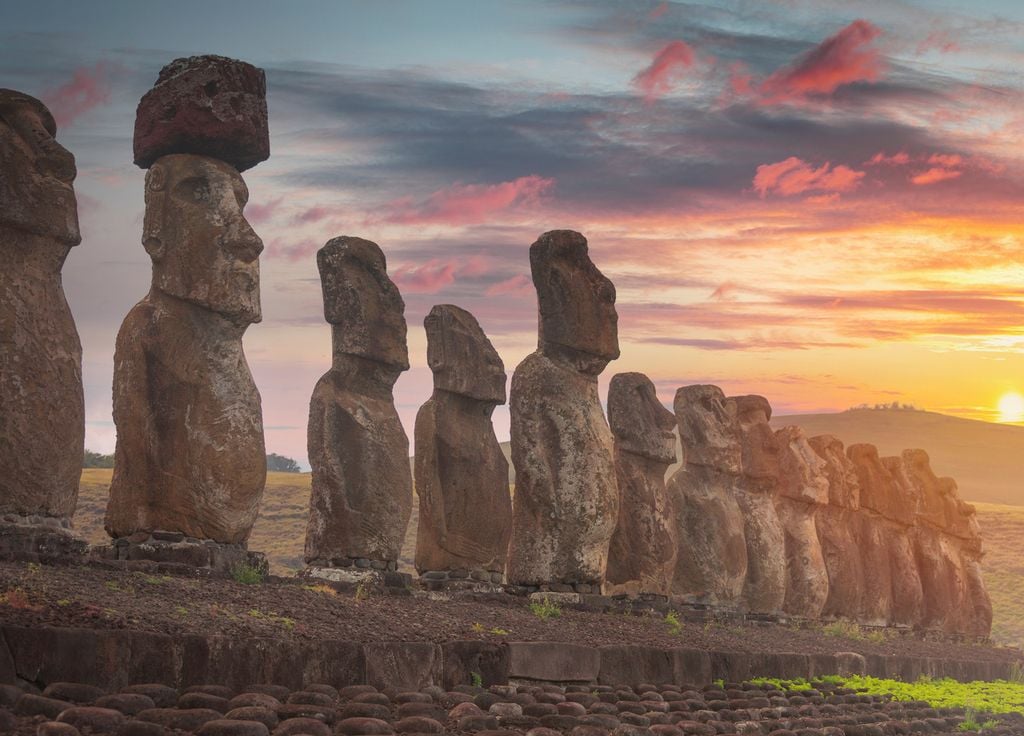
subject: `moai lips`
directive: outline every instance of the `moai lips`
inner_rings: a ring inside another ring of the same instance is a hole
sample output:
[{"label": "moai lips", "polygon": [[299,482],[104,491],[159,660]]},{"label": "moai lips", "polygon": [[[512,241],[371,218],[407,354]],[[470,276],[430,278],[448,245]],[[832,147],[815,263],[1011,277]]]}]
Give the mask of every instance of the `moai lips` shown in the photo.
[{"label": "moai lips", "polygon": [[62,287],[61,270],[70,248],[81,242],[73,183],[76,173],[74,156],[55,140],[56,126],[48,109],[32,96],[0,88],[0,252],[4,261],[0,273],[0,514],[53,516],[67,523],[75,510],[84,446],[84,409],[81,370],[81,344]]},{"label": "moai lips", "polygon": [[538,350],[526,358],[514,371],[510,394],[512,460],[516,471],[512,537],[508,565],[508,582],[527,586],[558,585],[600,586],[605,575],[609,545],[618,517],[618,490],[613,460],[613,440],[598,397],[597,377],[618,354],[615,289],[590,260],[586,238],[573,231],[551,231],[541,236],[530,248],[530,263],[540,311]]},{"label": "moai lips", "polygon": [[757,613],[778,613],[783,607],[786,591],[786,560],[784,531],[776,506],[778,487],[780,448],[774,433],[769,424],[771,409],[769,402],[762,396],[748,395],[729,399],[735,405],[739,424],[742,452],[741,456],[742,474],[735,492],[737,501],[743,513],[748,562],[747,573],[743,594],[748,609]]},{"label": "moai lips", "polygon": [[415,433],[415,483],[420,505],[415,563],[418,571],[478,571],[488,573],[487,580],[499,579],[504,569],[511,527],[512,510],[508,484],[508,465],[494,432],[491,417],[495,405],[504,403],[506,377],[502,360],[471,313],[452,305],[435,305],[424,321],[428,343],[428,363],[434,375],[434,393],[417,414]]},{"label": "moai lips", "polygon": [[670,593],[676,560],[675,525],[665,483],[665,471],[676,459],[675,416],[658,401],[655,387],[648,377],[640,373],[620,373],[611,378],[608,396],[608,412],[609,424],[615,439],[615,464],[620,494],[620,507],[617,527],[611,541],[607,574],[607,593],[648,594],[666,595]]},{"label": "moai lips", "polygon": [[181,153],[205,155],[227,162],[242,172],[269,158],[269,134],[265,76],[262,70],[244,62],[219,56],[207,55],[176,59],[161,70],[155,86],[142,97],[137,110],[134,137],[134,159],[139,167],[148,168],[162,156]]},{"label": "moai lips", "polygon": [[741,606],[748,565],[743,514],[734,497],[741,466],[741,444],[735,404],[727,400],[720,388],[708,384],[682,387],[676,393],[674,405],[685,462],[672,476],[667,486],[677,524],[676,536],[678,551],[672,590],[675,594],[707,602],[731,606]]},{"label": "moai lips", "polygon": [[260,397],[243,354],[242,336],[249,325],[261,319],[258,257],[264,246],[242,214],[249,193],[235,168],[210,157],[180,154],[163,157],[147,173],[143,243],[153,263],[151,292],[127,314],[115,347],[114,418],[118,431],[115,464],[105,526],[112,537],[124,537],[140,531],[165,530],[228,544],[245,544],[255,520],[264,489],[266,468]]},{"label": "moai lips", "polygon": [[409,443],[394,405],[393,384],[408,367],[403,299],[387,274],[384,254],[375,243],[355,237],[339,237],[328,242],[317,254],[323,292],[325,316],[332,326],[332,367],[317,383],[311,399],[307,441],[312,474],[312,489],[305,552],[306,562],[317,566],[352,565],[352,560],[363,559],[395,566],[412,508],[412,480],[407,458]]}]

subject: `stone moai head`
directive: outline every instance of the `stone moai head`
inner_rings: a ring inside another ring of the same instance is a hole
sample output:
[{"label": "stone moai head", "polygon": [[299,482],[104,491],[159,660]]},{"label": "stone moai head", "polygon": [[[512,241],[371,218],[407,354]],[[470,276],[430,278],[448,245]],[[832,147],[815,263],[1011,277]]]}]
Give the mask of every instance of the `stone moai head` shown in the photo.
[{"label": "stone moai head", "polygon": [[334,352],[361,357],[404,371],[409,369],[407,345],[407,327],[404,315],[404,302],[397,287],[387,274],[385,257],[378,244],[356,237],[343,236],[332,239],[317,252],[317,262],[322,285],[325,320],[334,326]]},{"label": "stone moai head", "polygon": [[861,491],[861,507],[872,510],[890,519],[905,520],[906,507],[901,497],[897,481],[886,467],[878,453],[877,447],[871,444],[863,443],[851,445],[847,449],[847,456],[855,466]]},{"label": "stone moai head", "polygon": [[618,448],[625,451],[668,465],[676,461],[675,415],[664,407],[657,398],[656,389],[652,381],[643,373],[618,373],[611,380],[608,393],[608,420]]},{"label": "stone moai head", "polygon": [[158,159],[146,174],[143,244],[153,263],[153,286],[162,292],[209,309],[240,325],[261,321],[258,259],[264,244],[243,215],[249,191],[237,170],[221,160],[197,155],[173,154]]},{"label": "stone moai head", "polygon": [[892,519],[908,526],[914,524],[916,511],[919,505],[917,488],[908,472],[907,465],[901,456],[881,457],[882,463],[888,471],[893,480],[895,493],[891,507],[887,514]]},{"label": "stone moai head", "polygon": [[427,362],[433,373],[435,388],[495,405],[504,404],[506,400],[506,375],[503,362],[473,315],[464,309],[451,305],[435,305],[423,321],[428,341]]},{"label": "stone moai head", "polygon": [[948,506],[944,498],[947,492],[943,485],[943,479],[936,476],[931,467],[928,453],[922,449],[907,449],[900,454],[906,473],[916,490],[915,503],[917,517],[940,529],[947,527],[947,518]]},{"label": "stone moai head", "polygon": [[824,472],[829,484],[829,504],[836,507],[854,510],[860,508],[860,488],[855,467],[846,454],[843,442],[832,435],[818,435],[807,440],[816,453],[825,463]]},{"label": "stone moai head", "polygon": [[264,72],[250,64],[221,56],[206,55],[176,59],[162,69],[153,88],[142,97],[137,109],[134,134],[134,160],[139,167],[148,168],[159,158],[169,154],[184,153],[208,156],[230,163],[239,171],[243,171],[270,157],[269,133]]},{"label": "stone moai head", "polygon": [[678,389],[675,396],[674,409],[677,420],[686,464],[713,468],[726,473],[737,475],[741,472],[741,444],[735,402],[726,398],[721,389],[713,385],[692,385]]},{"label": "stone moai head", "polygon": [[55,140],[56,124],[51,114],[42,102],[26,94],[12,90],[0,89],[0,226],[51,238],[68,248],[79,244],[81,240],[73,182],[77,173],[74,156]]},{"label": "stone moai head", "polygon": [[775,433],[769,424],[772,414],[771,405],[765,397],[757,395],[744,395],[730,398],[735,403],[742,448],[742,474],[748,478],[760,481],[771,481],[778,478],[781,448]]},{"label": "stone moai head", "polygon": [[601,273],[589,258],[587,240],[579,233],[567,230],[545,232],[530,248],[531,273],[538,297],[539,313],[539,346],[541,350],[565,348],[588,357],[581,369],[594,375],[599,374],[611,360],[617,359],[620,354],[617,335],[616,291],[612,282]]},{"label": "stone moai head", "polygon": [[788,426],[776,431],[776,437],[780,448],[779,465],[779,495],[812,504],[827,504],[829,499],[828,479],[825,473],[826,463],[812,448],[802,428],[795,426]]}]

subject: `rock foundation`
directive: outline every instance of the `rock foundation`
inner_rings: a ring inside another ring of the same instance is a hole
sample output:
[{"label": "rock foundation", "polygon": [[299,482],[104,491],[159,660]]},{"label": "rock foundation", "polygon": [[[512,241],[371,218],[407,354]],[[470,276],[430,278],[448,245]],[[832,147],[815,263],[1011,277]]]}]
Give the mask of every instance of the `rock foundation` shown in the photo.
[{"label": "rock foundation", "polygon": [[0,560],[15,560],[31,562],[78,562],[87,553],[88,544],[72,534],[70,522],[67,518],[35,515],[5,514],[0,521]]},{"label": "rock foundation", "polygon": [[244,545],[225,544],[189,537],[179,532],[155,531],[151,533],[142,532],[113,540],[111,544],[93,547],[92,555],[101,560],[126,562],[126,567],[150,568],[147,564],[135,565],[131,563],[155,563],[168,566],[167,571],[183,569],[206,570],[221,573],[232,574],[244,567],[252,570],[261,577],[267,576],[269,566],[264,554],[247,550]]}]

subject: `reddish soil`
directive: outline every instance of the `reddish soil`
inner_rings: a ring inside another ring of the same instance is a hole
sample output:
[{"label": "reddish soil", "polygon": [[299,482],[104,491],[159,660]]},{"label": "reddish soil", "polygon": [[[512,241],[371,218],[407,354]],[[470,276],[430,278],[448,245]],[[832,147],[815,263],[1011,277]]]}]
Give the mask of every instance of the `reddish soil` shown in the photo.
[{"label": "reddish soil", "polygon": [[1019,650],[920,639],[905,634],[878,641],[825,634],[821,626],[795,627],[755,624],[683,623],[677,634],[663,618],[653,616],[594,613],[565,609],[560,616],[543,621],[531,612],[525,599],[497,594],[486,599],[432,600],[422,593],[411,596],[372,595],[364,600],[298,580],[272,578],[258,585],[243,585],[232,580],[191,578],[117,571],[93,567],[55,567],[16,563],[0,563],[0,623],[11,625],[143,630],[173,635],[188,634],[371,641],[563,641],[593,646],[624,644],[761,652],[830,653],[853,651],[860,653],[950,658],[978,661],[1004,661],[1021,658]]}]

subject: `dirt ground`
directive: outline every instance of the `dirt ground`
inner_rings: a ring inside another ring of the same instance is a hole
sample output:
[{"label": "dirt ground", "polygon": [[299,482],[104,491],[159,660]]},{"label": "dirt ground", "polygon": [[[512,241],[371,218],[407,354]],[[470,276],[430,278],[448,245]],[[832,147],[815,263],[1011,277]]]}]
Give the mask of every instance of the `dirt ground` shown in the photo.
[{"label": "dirt ground", "polygon": [[596,613],[564,609],[561,615],[543,620],[530,611],[527,600],[502,594],[483,599],[432,600],[422,593],[410,596],[374,595],[363,598],[293,579],[272,578],[251,586],[228,579],[202,579],[111,570],[93,567],[65,567],[18,563],[0,563],[0,624],[34,627],[45,626],[111,629],[125,628],[176,635],[194,633],[247,637],[271,637],[346,640],[364,642],[384,640],[444,642],[454,640],[521,641],[563,641],[595,646],[624,644],[745,651],[882,654],[1001,661],[1020,658],[1019,650],[918,639],[897,634],[880,641],[860,635],[838,636],[819,625],[803,628],[761,624],[683,623],[676,628],[660,616]]}]

